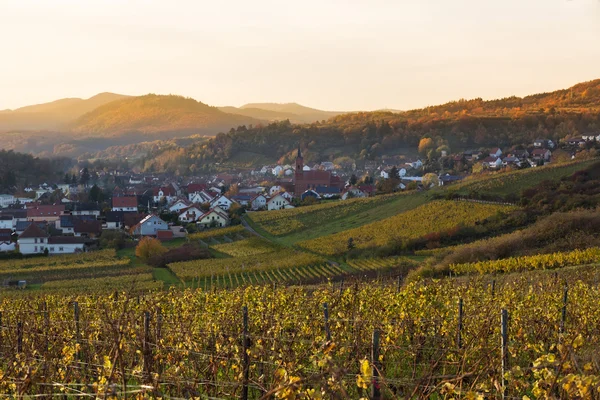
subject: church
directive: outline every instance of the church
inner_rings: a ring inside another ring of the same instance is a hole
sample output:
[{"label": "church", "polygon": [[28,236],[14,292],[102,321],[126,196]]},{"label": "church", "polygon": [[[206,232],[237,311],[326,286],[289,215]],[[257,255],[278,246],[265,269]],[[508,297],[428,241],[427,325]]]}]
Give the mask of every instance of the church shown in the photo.
[{"label": "church", "polygon": [[307,190],[311,189],[316,191],[320,188],[336,187],[339,188],[343,184],[340,178],[332,174],[328,171],[316,170],[311,170],[305,171],[303,158],[300,147],[298,145],[297,156],[295,163],[294,184],[294,192],[295,196],[299,196]]}]

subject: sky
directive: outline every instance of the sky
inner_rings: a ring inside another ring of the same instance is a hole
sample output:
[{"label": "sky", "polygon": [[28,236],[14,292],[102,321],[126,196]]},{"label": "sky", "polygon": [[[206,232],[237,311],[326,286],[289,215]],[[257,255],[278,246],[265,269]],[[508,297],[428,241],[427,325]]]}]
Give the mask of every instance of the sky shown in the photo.
[{"label": "sky", "polygon": [[600,0],[220,0],[176,0],[162,1],[140,0],[0,0],[0,110],[71,97],[87,98],[101,92],[141,95],[148,93],[185,95],[211,105],[241,105],[251,102],[295,102],[326,110],[347,111],[389,108],[406,110],[464,98],[480,97],[488,99],[550,91],[568,87],[579,82],[600,78]]}]

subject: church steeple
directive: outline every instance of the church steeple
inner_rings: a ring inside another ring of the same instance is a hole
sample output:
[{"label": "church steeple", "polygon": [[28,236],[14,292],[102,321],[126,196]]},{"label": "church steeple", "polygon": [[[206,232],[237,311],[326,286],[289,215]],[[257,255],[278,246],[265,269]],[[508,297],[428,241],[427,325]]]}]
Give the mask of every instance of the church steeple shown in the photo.
[{"label": "church steeple", "polygon": [[300,144],[298,144],[297,156],[295,164],[296,164],[296,168],[295,170],[296,174],[302,174],[304,165],[303,162],[303,158],[300,147]]}]

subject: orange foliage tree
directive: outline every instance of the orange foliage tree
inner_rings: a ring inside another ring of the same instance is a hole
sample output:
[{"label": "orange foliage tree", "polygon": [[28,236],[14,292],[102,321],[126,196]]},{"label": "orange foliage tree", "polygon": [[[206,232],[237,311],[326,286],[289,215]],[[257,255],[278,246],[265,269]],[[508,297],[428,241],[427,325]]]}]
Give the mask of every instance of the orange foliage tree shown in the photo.
[{"label": "orange foliage tree", "polygon": [[162,254],[166,252],[167,250],[157,238],[144,237],[140,241],[136,248],[135,253],[136,257],[140,258],[142,261],[147,262],[151,258]]}]

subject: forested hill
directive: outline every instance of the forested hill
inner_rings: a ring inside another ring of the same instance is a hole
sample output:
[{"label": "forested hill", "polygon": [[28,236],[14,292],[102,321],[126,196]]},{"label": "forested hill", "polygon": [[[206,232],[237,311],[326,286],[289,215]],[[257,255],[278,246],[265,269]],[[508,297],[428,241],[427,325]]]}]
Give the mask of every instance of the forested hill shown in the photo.
[{"label": "forested hill", "polygon": [[165,96],[161,95],[149,94],[144,96],[127,98],[104,105],[84,115],[72,124],[71,130],[78,134],[88,136],[119,136],[131,133],[143,133],[149,135],[162,134],[161,138],[166,138],[171,134],[175,136],[198,133],[213,134],[231,127],[246,124],[258,124],[260,120],[245,116],[224,113],[215,107],[211,107],[193,99],[172,95]]},{"label": "forested hill", "polygon": [[86,113],[113,101],[128,97],[123,95],[111,93],[101,93],[88,99],[72,98],[66,98],[46,103],[28,106],[12,110],[6,110],[0,111],[0,132],[14,130],[61,130],[65,128],[67,124]]},{"label": "forested hill", "polygon": [[[516,145],[527,145],[538,138],[559,139],[600,129],[600,79],[576,85],[569,89],[522,98],[512,97],[500,100],[484,101],[480,99],[453,102],[438,106],[398,113],[380,111],[345,114],[333,117],[323,123],[295,124],[284,121],[248,129],[243,126],[218,135],[208,142],[187,147],[184,151],[185,157],[179,152],[178,170],[207,168],[216,162],[234,164],[240,159],[248,160],[248,154],[254,155],[256,160],[286,158],[290,161],[299,142],[304,150],[305,162],[332,159],[343,155],[364,159],[371,159],[380,155],[393,153],[403,148],[416,150],[421,137],[430,137],[449,146],[451,151],[458,151],[462,149],[498,146],[504,148]],[[149,159],[157,159],[158,153],[150,154]]]},{"label": "forested hill", "polygon": [[73,166],[73,161],[65,158],[57,158],[53,159],[39,158],[26,154],[18,153],[11,151],[0,150],[0,190],[3,192],[12,192],[14,188],[22,188],[28,185],[35,185],[46,182],[51,183],[62,180],[65,171]]}]

